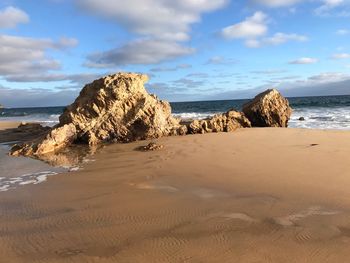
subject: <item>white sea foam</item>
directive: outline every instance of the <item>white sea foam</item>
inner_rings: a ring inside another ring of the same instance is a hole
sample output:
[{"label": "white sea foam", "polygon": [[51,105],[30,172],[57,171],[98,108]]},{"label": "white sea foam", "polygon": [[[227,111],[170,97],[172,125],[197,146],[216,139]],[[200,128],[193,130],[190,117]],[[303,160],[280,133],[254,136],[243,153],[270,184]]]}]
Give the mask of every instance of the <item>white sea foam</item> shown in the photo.
[{"label": "white sea foam", "polygon": [[16,188],[19,186],[22,186],[30,184],[39,184],[46,181],[49,176],[56,175],[57,173],[58,172],[48,171],[45,171],[41,172],[24,174],[20,176],[16,177],[12,177],[8,178],[2,177],[0,183],[0,192],[8,191],[8,190]]},{"label": "white sea foam", "polygon": [[[299,108],[295,109],[292,115],[291,119],[289,123],[289,127],[298,128],[326,129],[346,130],[350,130],[350,107],[334,107],[330,108],[322,107],[316,108]],[[300,117],[304,117],[304,121],[299,120]]]},{"label": "white sea foam", "polygon": [[45,126],[52,126],[56,125],[59,121],[59,114],[31,114],[33,115],[21,116],[1,117],[0,121],[6,121],[25,122],[36,122],[40,123]]},{"label": "white sea foam", "polygon": [[180,118],[184,120],[203,119],[204,119],[212,116],[220,112],[184,112],[182,113],[174,113],[173,115],[178,118]]},{"label": "white sea foam", "polygon": [[[294,109],[289,123],[289,127],[296,128],[323,129],[350,130],[350,107],[331,107],[333,108],[321,107],[316,108],[308,107],[300,108]],[[194,112],[186,112],[182,113],[177,113],[173,115],[184,120],[203,119],[207,118],[219,113],[221,112],[206,112],[202,113]],[[299,117],[304,117],[306,121],[299,121]]]}]

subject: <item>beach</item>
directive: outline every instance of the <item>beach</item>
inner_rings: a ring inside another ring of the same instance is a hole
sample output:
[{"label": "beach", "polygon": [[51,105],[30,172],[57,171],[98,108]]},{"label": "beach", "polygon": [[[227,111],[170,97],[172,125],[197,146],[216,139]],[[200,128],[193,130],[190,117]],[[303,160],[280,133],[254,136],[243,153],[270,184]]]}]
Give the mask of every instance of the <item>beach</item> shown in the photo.
[{"label": "beach", "polygon": [[170,262],[346,262],[350,255],[349,247],[350,237],[350,132],[281,128],[252,128],[238,130],[232,133],[220,133],[167,137],[155,141],[165,147],[159,151],[145,152],[134,150],[150,141],[142,141],[126,144],[114,144],[103,147],[78,171],[51,176],[45,183],[26,186],[0,193],[0,262]]}]

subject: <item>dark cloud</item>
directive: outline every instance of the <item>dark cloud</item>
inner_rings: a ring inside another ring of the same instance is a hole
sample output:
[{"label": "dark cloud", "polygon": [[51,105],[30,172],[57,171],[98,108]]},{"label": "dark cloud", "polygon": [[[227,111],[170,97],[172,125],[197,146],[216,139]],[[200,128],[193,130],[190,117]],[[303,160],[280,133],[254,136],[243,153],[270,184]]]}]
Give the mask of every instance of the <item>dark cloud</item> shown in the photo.
[{"label": "dark cloud", "polygon": [[84,65],[88,67],[97,68],[111,68],[123,65],[140,64],[142,65],[147,64],[155,64],[182,56],[191,54],[195,51],[193,48],[187,47],[175,42],[155,39],[140,39],[129,43],[128,43],[121,47],[113,49],[108,51],[95,53],[88,56],[88,61]]}]

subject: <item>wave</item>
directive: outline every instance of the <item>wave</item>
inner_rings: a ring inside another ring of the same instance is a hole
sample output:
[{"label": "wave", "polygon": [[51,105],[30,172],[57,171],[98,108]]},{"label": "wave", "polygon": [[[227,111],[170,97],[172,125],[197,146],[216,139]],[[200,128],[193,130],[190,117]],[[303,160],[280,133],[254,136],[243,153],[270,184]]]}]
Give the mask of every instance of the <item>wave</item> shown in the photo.
[{"label": "wave", "polygon": [[181,119],[186,121],[190,120],[199,119],[204,119],[212,116],[220,112],[202,112],[204,113],[196,112],[185,112],[181,113],[175,113],[172,115],[178,118],[182,118]]},{"label": "wave", "polygon": [[[350,129],[350,96],[329,96],[327,97],[311,97],[289,98],[289,102],[294,110],[290,123],[290,127],[303,128],[326,129]],[[181,102],[171,103],[174,116],[185,120],[204,119],[219,113],[222,113],[233,108],[241,111],[243,105],[248,100],[226,100],[224,101],[209,101]],[[44,107],[42,108],[27,108],[5,109],[0,109],[0,121],[10,121],[39,122],[48,126],[52,126],[58,123],[58,119],[65,107]],[[304,117],[306,121],[298,121],[299,117]]]},{"label": "wave", "polygon": [[6,121],[25,122],[38,122],[44,125],[51,126],[53,126],[59,122],[59,118],[60,114],[35,114],[29,115],[17,115],[2,117],[1,116],[0,121]]},{"label": "wave", "polygon": [[[350,106],[348,107],[339,107],[331,108],[327,107],[307,108],[300,108],[294,109],[293,114],[289,123],[289,127],[298,128],[326,129],[350,130]],[[299,120],[300,117],[304,117],[304,121]]]},{"label": "wave", "polygon": [[[324,129],[329,129],[350,130],[350,106],[348,107],[338,107],[334,108],[324,107],[297,108],[294,109],[289,123],[289,127],[294,128]],[[210,117],[216,114],[223,113],[221,112],[204,112],[200,113],[196,112],[185,112],[181,113],[176,113],[173,115],[184,120],[203,119]],[[304,122],[299,120],[300,116],[304,118]]]}]

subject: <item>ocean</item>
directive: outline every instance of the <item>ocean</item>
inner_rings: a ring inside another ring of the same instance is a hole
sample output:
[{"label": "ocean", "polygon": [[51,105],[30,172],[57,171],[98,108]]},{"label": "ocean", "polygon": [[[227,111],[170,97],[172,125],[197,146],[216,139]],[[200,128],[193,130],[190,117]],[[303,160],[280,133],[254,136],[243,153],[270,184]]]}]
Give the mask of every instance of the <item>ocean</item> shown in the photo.
[{"label": "ocean", "polygon": [[[350,130],[350,95],[346,96],[331,96],[309,97],[288,98],[289,102],[294,111],[289,123],[289,127],[300,128],[325,129],[346,129]],[[233,108],[239,110],[241,110],[243,104],[249,100],[223,100],[221,101],[207,101],[185,102],[175,102],[171,103],[173,114],[178,117],[185,119],[205,118],[218,113],[221,113]],[[10,108],[0,109],[0,121],[23,121],[28,122],[33,121],[37,121],[49,126],[55,125],[58,121],[58,117],[63,112],[64,107],[39,107],[35,108]],[[299,117],[304,117],[306,121],[299,121]]]}]

